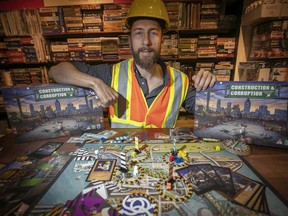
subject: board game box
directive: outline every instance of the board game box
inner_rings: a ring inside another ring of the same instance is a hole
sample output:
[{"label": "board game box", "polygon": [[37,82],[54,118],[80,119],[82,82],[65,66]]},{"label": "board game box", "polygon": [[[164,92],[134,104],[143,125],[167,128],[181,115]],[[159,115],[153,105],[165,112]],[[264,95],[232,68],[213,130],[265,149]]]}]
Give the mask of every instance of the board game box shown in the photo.
[{"label": "board game box", "polygon": [[95,93],[91,90],[70,85],[56,84],[46,85],[2,88],[1,91],[10,125],[16,137],[16,142],[25,142],[35,140],[53,138],[57,137],[83,133],[85,131],[92,129],[104,129],[104,124],[102,108],[97,105],[98,99]]},{"label": "board game box", "polygon": [[225,82],[217,82],[213,87],[203,91],[198,91],[196,94],[194,134],[199,137],[213,138],[222,140],[227,139],[234,139],[243,141],[251,144],[275,147],[280,148],[288,148],[288,113],[287,109],[288,103],[288,82],[281,82],[239,81],[235,82],[231,81]]}]

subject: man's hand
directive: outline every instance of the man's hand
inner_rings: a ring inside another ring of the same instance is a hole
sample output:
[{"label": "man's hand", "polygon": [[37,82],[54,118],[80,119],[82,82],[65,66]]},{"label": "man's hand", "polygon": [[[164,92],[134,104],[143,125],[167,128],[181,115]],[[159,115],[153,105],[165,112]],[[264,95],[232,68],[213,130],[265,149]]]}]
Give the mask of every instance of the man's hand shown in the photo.
[{"label": "man's hand", "polygon": [[211,73],[208,71],[203,70],[205,69],[201,69],[197,74],[193,75],[192,79],[194,83],[194,86],[198,91],[206,89],[209,87],[212,87],[215,83],[217,81],[216,76],[215,76]]},{"label": "man's hand", "polygon": [[97,95],[100,100],[100,102],[96,105],[101,106],[104,108],[114,104],[116,101],[118,97],[118,93],[114,91],[111,87],[105,84],[102,80],[98,79],[97,83],[95,83],[94,87],[93,85],[93,89]]}]

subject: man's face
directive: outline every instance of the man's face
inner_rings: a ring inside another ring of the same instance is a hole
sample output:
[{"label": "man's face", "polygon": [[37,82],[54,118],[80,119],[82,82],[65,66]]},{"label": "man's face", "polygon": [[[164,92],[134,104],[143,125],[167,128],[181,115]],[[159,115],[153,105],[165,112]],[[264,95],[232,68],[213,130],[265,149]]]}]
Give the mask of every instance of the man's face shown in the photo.
[{"label": "man's face", "polygon": [[138,20],[133,23],[131,30],[131,47],[134,59],[139,66],[144,69],[150,69],[158,61],[160,57],[161,45],[164,40],[161,27],[157,21],[146,19]]}]

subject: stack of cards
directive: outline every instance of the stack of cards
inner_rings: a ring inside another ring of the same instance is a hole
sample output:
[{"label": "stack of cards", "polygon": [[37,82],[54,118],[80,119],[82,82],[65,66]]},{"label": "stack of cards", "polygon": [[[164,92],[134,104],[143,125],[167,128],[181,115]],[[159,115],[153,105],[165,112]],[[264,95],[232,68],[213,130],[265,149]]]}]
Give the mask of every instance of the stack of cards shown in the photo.
[{"label": "stack of cards", "polygon": [[239,204],[248,208],[255,211],[264,213],[269,215],[269,210],[266,198],[265,191],[266,188],[264,184],[261,183],[246,177],[236,172],[232,172],[229,168],[216,166],[212,166],[211,164],[195,164],[175,170],[179,175],[189,181],[192,185],[195,193],[199,195],[212,190],[215,190],[232,202]]}]

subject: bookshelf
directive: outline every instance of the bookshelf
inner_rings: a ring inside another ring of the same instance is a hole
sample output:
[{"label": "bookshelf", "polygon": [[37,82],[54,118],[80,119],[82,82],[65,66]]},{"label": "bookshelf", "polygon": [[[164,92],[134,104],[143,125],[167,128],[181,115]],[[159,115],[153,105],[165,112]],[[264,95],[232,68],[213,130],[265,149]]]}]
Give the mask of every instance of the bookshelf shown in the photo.
[{"label": "bookshelf", "polygon": [[[93,64],[118,62],[131,56],[129,45],[129,31],[125,28],[124,21],[130,4],[105,4],[58,6],[11,10],[4,10],[0,12],[1,25],[0,29],[0,58],[1,86],[32,85],[41,83],[48,84],[53,81],[48,78],[47,72],[52,65],[62,61],[85,61]],[[233,80],[236,58],[240,21],[239,17],[242,11],[242,1],[215,0],[207,1],[194,0],[186,1],[165,1],[171,23],[171,28],[165,35],[166,39],[160,57],[168,64],[181,70],[191,77],[200,67],[211,71],[221,80]],[[23,79],[12,79],[17,75],[21,76],[26,73]],[[22,41],[30,41],[27,45]]]},{"label": "bookshelf", "polygon": [[[287,70],[288,66],[287,58],[288,60],[287,47],[285,49],[285,39],[287,42],[287,28],[285,23],[288,23],[288,5],[287,1],[278,0],[271,2],[265,1],[261,4],[257,1],[249,0],[245,0],[243,4],[243,9],[240,27],[238,46],[234,79],[235,81],[241,80],[241,74],[239,74],[239,68],[241,72],[241,64],[247,62],[252,65],[253,62],[264,67],[263,70],[270,74],[270,79],[275,70]],[[286,79],[287,82],[288,77]]]}]

